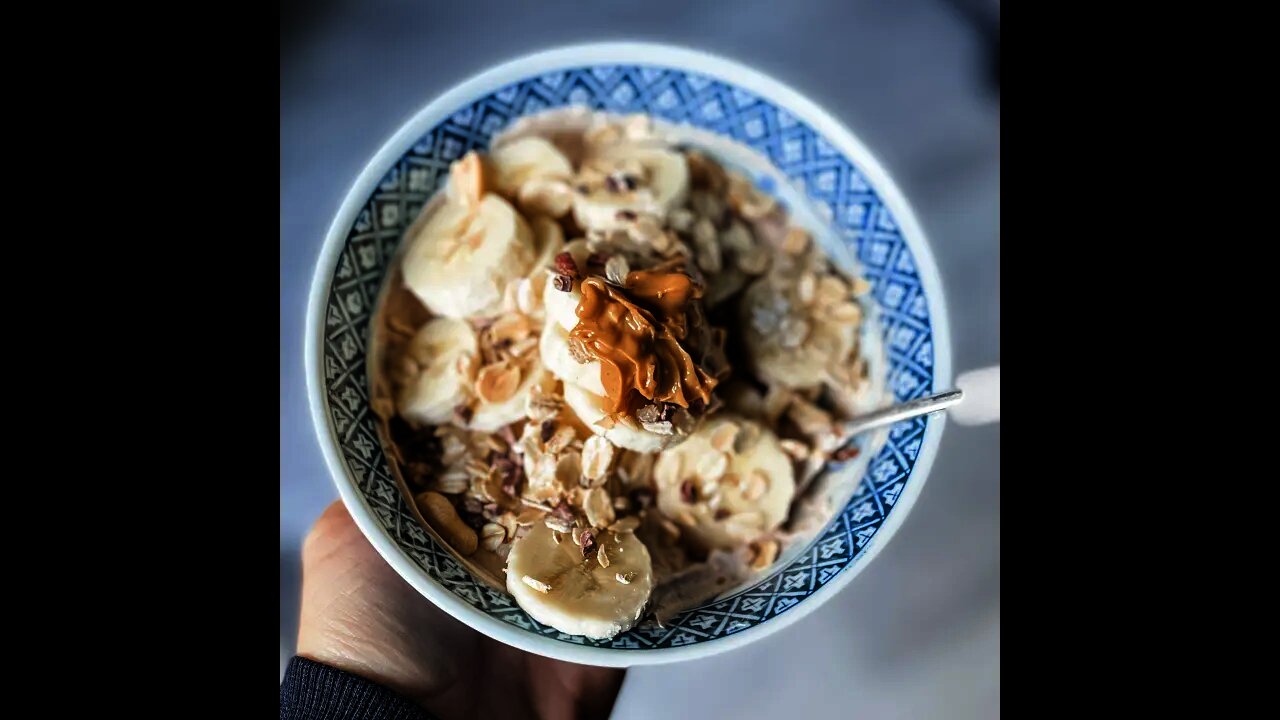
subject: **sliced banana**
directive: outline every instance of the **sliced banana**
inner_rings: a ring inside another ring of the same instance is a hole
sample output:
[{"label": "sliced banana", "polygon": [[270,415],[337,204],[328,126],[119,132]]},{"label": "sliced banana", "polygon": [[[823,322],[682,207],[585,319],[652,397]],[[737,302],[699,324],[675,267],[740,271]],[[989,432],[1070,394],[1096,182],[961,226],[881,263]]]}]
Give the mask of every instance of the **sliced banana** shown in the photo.
[{"label": "sliced banana", "polygon": [[732,414],[721,414],[707,422],[679,446],[665,451],[655,461],[654,471],[659,509],[682,527],[683,531],[708,548],[732,549],[778,527],[786,517],[795,489],[794,465],[773,432],[761,424]]},{"label": "sliced banana", "polygon": [[640,619],[653,588],[651,562],[647,548],[632,534],[601,531],[597,551],[607,554],[607,567],[603,567],[595,552],[585,558],[581,548],[566,533],[558,543],[551,529],[538,522],[524,538],[515,541],[507,558],[506,575],[507,589],[525,611],[535,619],[562,632],[597,639],[608,639],[631,628]]},{"label": "sliced banana", "polygon": [[832,365],[844,363],[855,349],[857,340],[857,323],[848,321],[834,321],[810,311],[810,307],[798,297],[795,283],[782,282],[766,275],[747,289],[741,306],[743,334],[750,358],[758,374],[765,380],[793,389],[814,388],[829,379]]},{"label": "sliced banana", "polygon": [[603,395],[590,392],[577,385],[565,382],[564,393],[565,403],[592,432],[598,435],[602,435],[615,446],[643,453],[657,452],[682,442],[686,436],[675,434],[666,434],[649,431],[638,425],[633,427],[623,422],[616,422],[606,428],[600,424],[608,414],[605,409],[607,401]]},{"label": "sliced banana", "polygon": [[454,408],[470,400],[470,378],[456,370],[460,357],[469,354],[474,358],[478,352],[478,341],[474,331],[466,321],[449,318],[434,318],[420,328],[410,342],[406,350],[407,359],[416,366],[417,374],[402,385],[397,394],[397,411],[405,419],[422,424],[433,425],[454,422]]},{"label": "sliced banana", "polygon": [[534,243],[531,228],[515,209],[500,196],[486,193],[475,207],[462,202],[448,202],[439,207],[423,225],[405,256],[402,267],[405,285],[436,315],[455,318],[491,317],[501,312],[503,293],[509,281],[528,275],[534,261]]},{"label": "sliced banana", "polygon": [[601,364],[597,359],[583,364],[575,360],[568,347],[568,334],[558,323],[548,322],[544,327],[540,340],[539,352],[545,366],[558,378],[568,384],[574,385],[586,392],[599,396],[604,396],[606,392],[601,380]]},{"label": "sliced banana", "polygon": [[676,151],[648,145],[623,144],[605,148],[600,154],[584,162],[584,170],[578,177],[573,209],[575,219],[581,227],[589,229],[608,229],[624,226],[625,221],[620,220],[619,211],[664,217],[672,210],[683,205],[688,196],[689,184],[689,170],[684,156]]},{"label": "sliced banana", "polygon": [[522,185],[532,180],[555,179],[568,181],[575,174],[571,163],[556,146],[544,138],[536,136],[526,136],[493,148],[488,158],[496,190],[512,199],[518,196]]}]

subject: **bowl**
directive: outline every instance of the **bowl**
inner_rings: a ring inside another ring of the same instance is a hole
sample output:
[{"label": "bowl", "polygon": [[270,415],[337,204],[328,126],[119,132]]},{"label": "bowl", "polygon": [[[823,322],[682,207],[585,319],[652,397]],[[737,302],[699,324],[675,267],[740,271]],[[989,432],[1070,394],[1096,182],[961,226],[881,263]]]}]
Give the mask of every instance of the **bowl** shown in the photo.
[{"label": "bowl", "polygon": [[762,575],[660,625],[649,620],[612,639],[600,641],[568,635],[532,620],[508,595],[471,576],[451,554],[419,526],[390,469],[370,407],[367,362],[372,312],[403,232],[447,175],[448,164],[469,150],[486,148],[490,139],[520,118],[558,107],[585,106],[612,113],[646,113],[710,142],[720,137],[749,152],[732,160],[787,204],[796,219],[812,227],[838,267],[861,273],[872,285],[870,300],[881,370],[872,376],[887,399],[904,401],[949,387],[951,370],[949,332],[942,286],[926,239],[907,202],[885,170],[849,130],[814,103],[778,81],[735,62],[688,49],[645,43],[607,43],[566,47],[523,57],[478,74],[430,102],[387,141],[355,180],[328,231],[312,281],[304,353],[311,413],[325,460],[347,509],[376,550],[405,580],[441,609],[479,632],[522,650],[575,663],[622,667],[696,659],[743,646],[799,621],[853,580],[898,529],[922,489],[939,444],[945,416],[906,420],[868,440],[869,451],[839,470],[850,482],[831,521],[808,542],[796,544]]}]

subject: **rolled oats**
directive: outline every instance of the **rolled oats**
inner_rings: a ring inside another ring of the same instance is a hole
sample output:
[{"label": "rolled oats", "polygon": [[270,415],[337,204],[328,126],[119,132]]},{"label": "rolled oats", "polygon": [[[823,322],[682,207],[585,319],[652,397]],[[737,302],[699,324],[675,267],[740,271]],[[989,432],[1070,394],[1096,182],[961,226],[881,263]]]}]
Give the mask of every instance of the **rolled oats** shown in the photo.
[{"label": "rolled oats", "polygon": [[592,486],[598,486],[606,480],[615,452],[614,446],[602,435],[592,435],[584,444],[582,456],[582,472],[584,477],[591,481]]},{"label": "rolled oats", "polygon": [[505,541],[507,533],[503,526],[495,523],[486,523],[482,528],[480,534],[480,544],[487,550],[494,551]]},{"label": "rolled oats", "polygon": [[597,561],[601,568],[608,568],[611,564],[604,546],[600,546],[596,553]]},{"label": "rolled oats", "polygon": [[537,591],[546,594],[552,589],[551,585],[536,579],[528,575],[524,575],[522,578],[522,582]]},{"label": "rolled oats", "polygon": [[616,517],[609,494],[604,488],[596,487],[588,490],[583,500],[583,509],[588,521],[592,527],[606,527],[613,523]]},{"label": "rolled oats", "polygon": [[730,422],[726,422],[717,428],[712,434],[710,438],[710,443],[713,448],[723,453],[727,453],[733,450],[735,441],[740,429],[736,423]]}]

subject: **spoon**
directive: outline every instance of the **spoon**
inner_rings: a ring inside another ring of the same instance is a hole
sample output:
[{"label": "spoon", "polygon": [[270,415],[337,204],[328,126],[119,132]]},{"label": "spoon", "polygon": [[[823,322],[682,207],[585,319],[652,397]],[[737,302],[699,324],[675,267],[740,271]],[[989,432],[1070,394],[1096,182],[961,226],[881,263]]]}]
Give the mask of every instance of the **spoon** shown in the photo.
[{"label": "spoon", "polygon": [[866,431],[915,417],[941,411],[960,402],[964,396],[964,391],[960,389],[953,389],[909,401],[865,414],[843,424],[842,429],[843,437],[848,438]]}]

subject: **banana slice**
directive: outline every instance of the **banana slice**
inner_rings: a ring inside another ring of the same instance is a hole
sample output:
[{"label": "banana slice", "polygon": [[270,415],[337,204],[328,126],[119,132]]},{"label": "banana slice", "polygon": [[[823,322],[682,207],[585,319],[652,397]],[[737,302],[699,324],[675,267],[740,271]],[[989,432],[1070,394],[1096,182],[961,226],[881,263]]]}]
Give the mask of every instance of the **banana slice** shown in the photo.
[{"label": "banana slice", "polygon": [[642,453],[654,453],[675,445],[683,441],[686,436],[675,434],[664,434],[650,431],[639,426],[633,427],[622,422],[617,422],[606,428],[599,424],[608,414],[604,409],[607,401],[603,395],[590,392],[577,385],[565,382],[563,395],[566,404],[593,433],[603,436],[616,446]]},{"label": "banana slice", "polygon": [[506,575],[507,589],[525,611],[535,619],[562,632],[597,639],[608,639],[631,628],[640,619],[653,588],[651,561],[646,547],[631,533],[600,532],[597,552],[606,553],[608,566],[603,567],[595,552],[584,558],[581,548],[566,533],[558,543],[551,529],[538,522],[524,538],[515,540],[507,560]]},{"label": "banana slice", "polygon": [[664,451],[655,461],[654,472],[659,510],[682,526],[683,531],[708,548],[732,549],[778,527],[786,517],[795,491],[794,465],[773,432],[761,424],[732,414],[721,414],[706,423],[678,447]]},{"label": "banana slice", "polygon": [[565,155],[546,139],[536,136],[526,136],[493,148],[489,156],[489,164],[497,191],[511,198],[517,197],[523,184],[532,180],[547,179],[569,180],[574,174],[573,167]]},{"label": "banana slice", "polygon": [[604,396],[606,392],[601,380],[601,364],[597,359],[586,363],[580,363],[575,360],[568,347],[568,334],[558,323],[548,322],[544,327],[540,340],[539,349],[543,364],[559,379],[584,391],[599,396]]},{"label": "banana slice", "polygon": [[436,315],[455,318],[489,317],[501,313],[502,295],[509,281],[528,275],[534,261],[534,244],[531,228],[508,202],[496,194],[487,194],[474,206],[461,202],[447,202],[437,209],[422,227],[405,256],[402,267],[405,285]]},{"label": "banana slice", "polygon": [[397,410],[402,417],[421,424],[435,425],[454,422],[454,408],[470,399],[470,379],[457,371],[459,359],[469,353],[473,358],[478,352],[478,341],[474,331],[466,321],[449,318],[435,318],[426,323],[411,340],[406,352],[410,375],[416,372],[416,377],[406,377],[397,394]]},{"label": "banana slice", "polygon": [[618,216],[621,211],[664,217],[672,210],[683,205],[688,196],[689,184],[689,170],[684,155],[673,150],[645,145],[625,144],[606,148],[601,154],[586,161],[578,177],[573,209],[575,219],[581,227],[588,229],[609,229],[625,226]]},{"label": "banana slice", "polygon": [[[743,334],[750,360],[761,378],[787,388],[800,389],[816,387],[831,377],[831,368],[845,364],[856,347],[858,323],[856,318],[835,316],[815,311],[812,300],[804,302],[799,284],[766,275],[747,289],[741,306]],[[843,308],[856,307],[846,302],[839,305]]]}]

